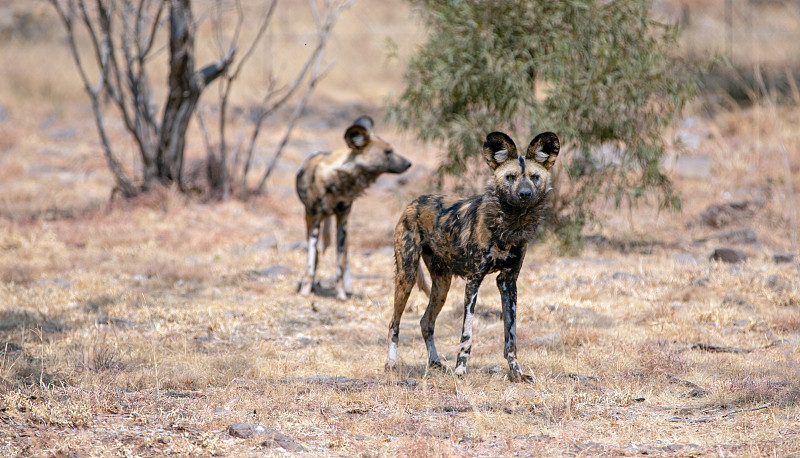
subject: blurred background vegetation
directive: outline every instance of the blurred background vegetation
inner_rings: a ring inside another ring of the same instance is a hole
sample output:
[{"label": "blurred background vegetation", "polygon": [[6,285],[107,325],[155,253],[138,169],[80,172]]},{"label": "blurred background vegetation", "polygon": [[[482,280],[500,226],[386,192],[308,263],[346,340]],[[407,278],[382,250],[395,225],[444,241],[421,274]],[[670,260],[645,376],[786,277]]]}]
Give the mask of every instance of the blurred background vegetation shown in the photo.
[{"label": "blurred background vegetation", "polygon": [[616,205],[633,204],[648,193],[658,196],[660,207],[680,208],[680,200],[662,166],[665,150],[664,130],[695,92],[698,67],[677,53],[679,27],[653,19],[651,0],[550,2],[546,0],[490,1],[441,1],[413,0],[417,15],[424,20],[431,35],[407,66],[404,90],[388,109],[390,118],[404,128],[412,130],[423,140],[442,145],[447,151],[439,166],[440,176],[464,174],[472,160],[480,162],[482,138],[492,130],[510,131],[521,145],[541,131],[552,130],[558,134],[569,152],[556,169],[550,224],[566,249],[578,248],[581,228],[595,220],[591,208],[598,196],[612,199]]}]

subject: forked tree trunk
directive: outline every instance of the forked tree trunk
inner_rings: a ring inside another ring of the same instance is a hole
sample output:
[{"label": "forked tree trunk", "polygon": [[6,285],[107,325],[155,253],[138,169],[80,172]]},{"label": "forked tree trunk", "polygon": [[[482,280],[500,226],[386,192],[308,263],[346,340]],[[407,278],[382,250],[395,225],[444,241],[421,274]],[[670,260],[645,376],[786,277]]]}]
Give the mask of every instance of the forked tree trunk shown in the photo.
[{"label": "forked tree trunk", "polygon": [[[180,183],[185,145],[185,135],[199,98],[204,88],[228,68],[235,52],[235,48],[230,49],[220,60],[197,71],[194,68],[194,45],[195,25],[192,15],[190,0],[170,0],[170,56],[169,93],[163,114],[156,156],[157,177],[163,184]],[[153,185],[145,181],[145,189]]]}]

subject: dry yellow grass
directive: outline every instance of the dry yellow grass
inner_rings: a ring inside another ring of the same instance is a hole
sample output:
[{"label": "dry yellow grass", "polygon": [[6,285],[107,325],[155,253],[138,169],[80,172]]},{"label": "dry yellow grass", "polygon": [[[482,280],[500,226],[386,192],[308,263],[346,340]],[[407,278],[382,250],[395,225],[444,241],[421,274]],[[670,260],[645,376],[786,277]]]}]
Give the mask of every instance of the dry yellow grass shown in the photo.
[{"label": "dry yellow grass", "polygon": [[[258,423],[287,435],[309,455],[386,456],[506,456],[575,455],[780,456],[800,454],[800,286],[796,265],[773,263],[772,254],[793,251],[791,219],[799,199],[797,105],[774,110],[763,106],[694,120],[678,128],[700,135],[696,152],[712,161],[708,179],[675,177],[686,202],[683,213],[660,213],[646,206],[625,213],[604,207],[604,226],[595,230],[610,242],[590,244],[580,257],[558,258],[547,242],[531,247],[520,277],[518,329],[520,363],[535,378],[531,384],[511,384],[505,378],[499,296],[490,277],[480,292],[470,374],[458,379],[449,372],[427,371],[418,324],[425,297],[415,290],[400,329],[400,371],[384,373],[385,343],[393,286],[391,232],[402,205],[427,188],[427,171],[435,166],[435,151],[378,122],[381,135],[416,163],[405,185],[394,178],[382,181],[355,204],[350,227],[355,297],[342,303],[326,295],[304,298],[294,294],[304,265],[302,209],[292,190],[293,172],[306,153],[338,145],[343,127],[361,106],[379,119],[380,97],[399,87],[399,75],[383,68],[381,48],[369,47],[369,65],[343,50],[339,64],[375,80],[366,86],[352,86],[352,77],[330,75],[312,109],[331,126],[299,128],[265,197],[213,205],[190,201],[171,190],[160,190],[131,202],[108,202],[111,184],[87,108],[67,60],[60,79],[35,72],[35,63],[0,66],[2,98],[7,115],[0,132],[0,455],[59,456],[266,455],[286,453],[263,435],[243,440],[226,431],[233,422]],[[387,36],[403,46],[412,46],[415,29],[402,5],[362,2],[342,18],[353,41],[379,43]],[[437,328],[438,348],[452,368],[460,328],[463,281],[455,280]],[[753,229],[758,243],[734,245],[748,253],[748,262],[735,265],[707,261],[719,241],[700,241],[730,229]],[[725,228],[715,229],[701,223],[698,215],[711,204],[759,198],[762,206]],[[63,45],[57,33],[38,43],[4,42],[2,60],[30,59],[24,49],[47,54]],[[330,250],[322,257],[322,279],[334,273]],[[783,150],[788,151],[791,187],[785,182]],[[280,124],[268,130],[265,144],[280,137]],[[749,351],[714,352],[698,343]]]}]

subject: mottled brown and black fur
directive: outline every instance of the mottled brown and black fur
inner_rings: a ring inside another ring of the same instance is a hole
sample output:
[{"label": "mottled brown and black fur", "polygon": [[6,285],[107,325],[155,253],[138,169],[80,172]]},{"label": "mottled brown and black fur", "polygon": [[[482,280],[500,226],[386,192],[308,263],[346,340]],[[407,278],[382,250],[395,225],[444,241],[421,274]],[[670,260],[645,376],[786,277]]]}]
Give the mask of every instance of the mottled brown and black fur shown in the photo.
[{"label": "mottled brown and black fur", "polygon": [[422,333],[428,352],[428,365],[441,367],[441,363],[434,344],[435,321],[445,301],[454,274],[466,279],[463,327],[455,368],[455,374],[464,375],[472,344],[472,327],[478,290],[483,278],[489,273],[498,272],[497,283],[501,296],[505,335],[504,355],[509,365],[511,380],[518,381],[529,379],[522,372],[516,357],[516,282],[525,254],[528,241],[533,238],[544,211],[546,197],[550,189],[550,170],[559,152],[560,144],[556,135],[550,132],[537,135],[530,144],[524,156],[519,156],[513,141],[505,133],[493,132],[487,136],[484,146],[485,159],[494,172],[484,194],[462,199],[438,195],[423,195],[412,202],[404,211],[395,229],[394,244],[396,266],[394,308],[388,339],[387,370],[395,366],[400,320],[413,285],[421,257],[429,271],[432,281],[429,303],[420,321]]},{"label": "mottled brown and black fur", "polygon": [[296,176],[296,190],[305,207],[308,247],[308,260],[299,290],[302,295],[309,295],[314,283],[319,253],[323,247],[320,231],[321,224],[331,216],[336,215],[337,240],[336,297],[341,300],[346,299],[347,293],[352,293],[352,284],[347,251],[347,220],[354,200],[383,173],[402,173],[412,165],[409,161],[395,153],[391,145],[372,132],[373,122],[369,116],[361,116],[346,131],[344,137],[347,148],[331,152],[318,152],[307,158],[301,166]]}]

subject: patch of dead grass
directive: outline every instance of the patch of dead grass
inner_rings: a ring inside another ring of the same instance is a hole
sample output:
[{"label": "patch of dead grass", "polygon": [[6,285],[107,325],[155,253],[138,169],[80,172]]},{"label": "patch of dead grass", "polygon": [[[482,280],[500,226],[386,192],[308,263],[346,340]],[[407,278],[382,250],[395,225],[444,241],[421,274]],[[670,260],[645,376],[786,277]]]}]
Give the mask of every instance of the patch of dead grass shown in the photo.
[{"label": "patch of dead grass", "polygon": [[[2,70],[5,80],[20,84],[4,102],[12,104],[6,124],[0,125],[0,414],[0,454],[254,455],[283,453],[260,438],[236,439],[225,431],[232,422],[253,422],[278,430],[314,454],[408,456],[588,454],[789,455],[798,452],[798,286],[795,266],[772,263],[771,254],[792,250],[778,141],[794,149],[798,140],[791,130],[800,109],[771,113],[760,106],[699,121],[709,128],[700,148],[714,162],[709,180],[676,177],[675,185],[686,196],[683,214],[665,214],[647,206],[623,215],[608,208],[602,232],[621,246],[589,246],[579,258],[557,258],[545,243],[531,247],[519,279],[518,336],[520,362],[534,382],[518,386],[507,381],[498,290],[490,277],[480,292],[470,373],[462,379],[451,374],[461,323],[464,281],[455,280],[436,330],[437,347],[446,361],[446,370],[428,370],[418,322],[427,299],[415,290],[401,326],[398,372],[382,371],[393,289],[391,235],[399,210],[416,194],[429,190],[424,179],[404,185],[393,182],[369,191],[354,205],[350,230],[355,296],[342,303],[324,295],[305,298],[295,294],[304,261],[302,209],[293,192],[293,171],[312,149],[338,146],[342,129],[302,126],[286,149],[284,170],[271,179],[267,195],[210,206],[165,188],[133,200],[109,199],[111,184],[80,87],[56,85],[46,73],[24,81],[26,63],[43,45],[8,53],[21,59],[19,68]],[[694,243],[711,234],[695,217],[712,203],[759,194],[765,205],[740,225],[754,229],[759,243],[745,247],[751,259],[736,267],[707,261],[715,242]],[[338,67],[320,93],[330,100],[378,100],[399,76],[392,66],[370,62]],[[351,18],[337,44],[377,42],[355,25],[405,17],[407,9],[367,7]],[[387,126],[381,133],[418,166],[435,167],[435,152]],[[408,23],[380,28],[410,46],[415,38]],[[756,350],[739,353],[715,353],[691,348],[697,342]],[[320,277],[326,282],[334,273],[334,256],[330,249],[321,258]],[[354,73],[384,75],[383,83],[352,86]],[[48,132],[74,127],[75,135],[55,140]],[[692,398],[687,382],[708,392]],[[264,135],[279,138],[280,125],[272,125]],[[320,113],[340,108],[319,105]],[[678,262],[679,254],[695,261]],[[791,171],[800,165],[792,156]]]}]

